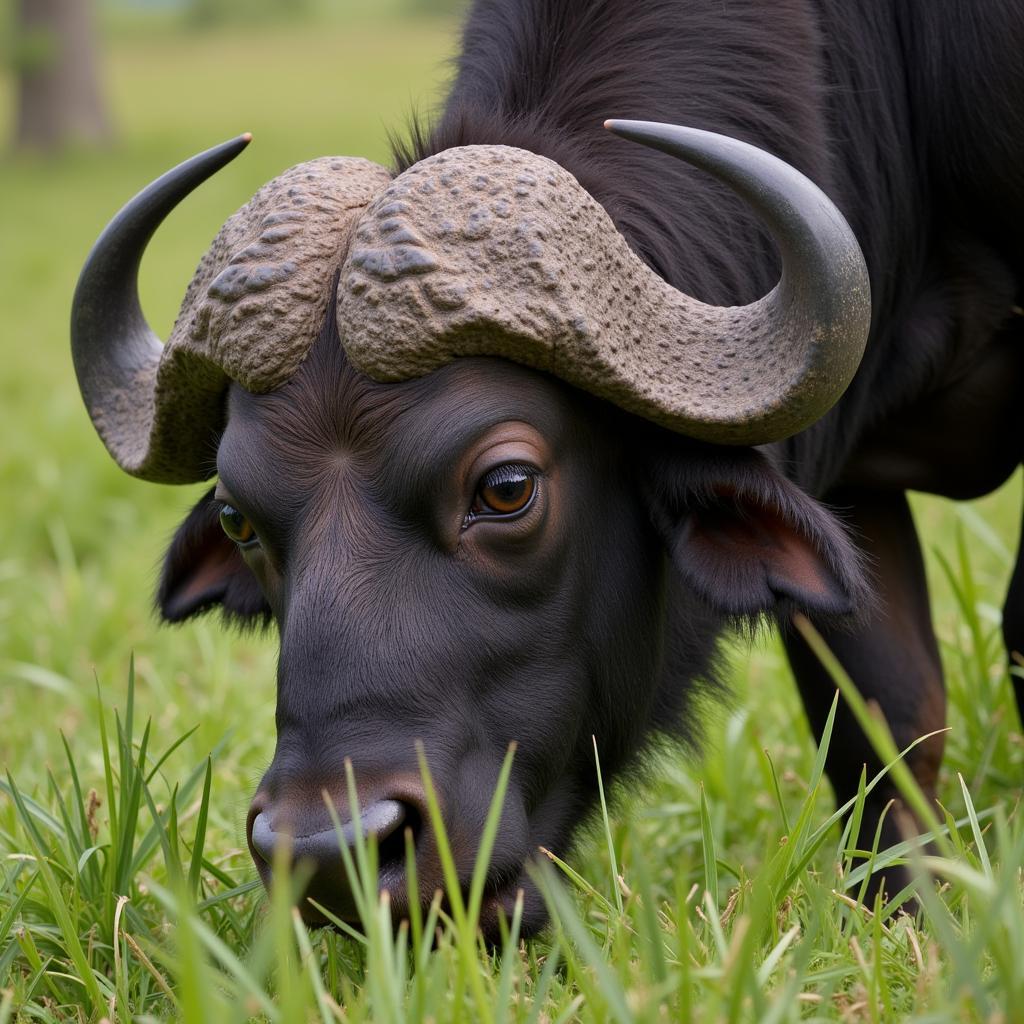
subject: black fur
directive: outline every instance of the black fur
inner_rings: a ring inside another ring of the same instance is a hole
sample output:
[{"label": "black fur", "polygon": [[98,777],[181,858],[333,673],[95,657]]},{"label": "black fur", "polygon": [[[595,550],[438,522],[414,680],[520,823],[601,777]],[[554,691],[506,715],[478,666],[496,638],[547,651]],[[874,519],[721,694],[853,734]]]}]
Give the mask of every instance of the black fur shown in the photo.
[{"label": "black fur", "polygon": [[[294,378],[276,392],[256,396],[234,386],[218,460],[220,494],[251,520],[262,543],[229,561],[217,515],[221,500],[205,496],[171,545],[159,598],[166,618],[181,619],[220,602],[232,620],[249,600],[262,616],[269,607],[280,632],[276,755],[256,798],[257,813],[297,816],[304,831],[316,831],[320,788],[330,788],[344,802],[343,760],[350,757],[371,798],[380,779],[407,804],[419,806],[405,779],[417,776],[414,739],[425,742],[460,866],[468,873],[500,754],[512,739],[520,744],[507,807],[510,832],[496,853],[494,886],[506,909],[517,884],[528,884],[527,927],[544,922],[539,896],[520,875],[522,859],[539,845],[564,851],[595,795],[591,736],[599,737],[604,778],[609,782],[635,766],[643,747],[660,733],[698,744],[699,697],[717,689],[714,644],[725,623],[798,608],[828,621],[851,609],[863,587],[858,561],[840,527],[757,452],[703,446],[631,418],[551,378],[500,359],[462,359],[420,380],[381,386],[355,371],[344,357],[331,308],[321,337]],[[486,424],[528,423],[543,438],[538,512],[517,523],[460,525],[479,481],[458,472],[494,429]],[[435,885],[436,850],[426,830],[418,843],[420,877]],[[211,564],[227,567],[218,592],[208,579]],[[489,935],[497,928],[495,903],[488,916]]]},{"label": "black fur", "polygon": [[[1024,278],[1024,70],[1024,7],[1018,3],[844,0],[477,0],[469,16],[451,95],[434,126],[414,126],[411,144],[395,147],[398,168],[454,145],[497,143],[530,149],[560,162],[602,203],[639,255],[670,283],[712,303],[750,302],[774,285],[779,269],[772,245],[742,203],[707,177],[670,158],[614,138],[600,128],[606,117],[668,121],[722,132],[761,146],[803,170],[838,203],[862,243],[871,276],[875,318],[864,364],[843,400],[812,429],[758,452],[699,445],[628,417],[542,374],[495,359],[464,359],[414,382],[376,385],[348,366],[329,310],[322,335],[296,377],[277,392],[257,397],[234,386],[218,458],[219,486],[252,521],[263,544],[241,558],[217,532],[217,499],[205,497],[171,546],[159,596],[165,617],[176,620],[220,603],[231,616],[272,616],[281,631],[277,751],[252,808],[282,828],[323,828],[320,788],[343,794],[342,759],[352,757],[370,799],[399,799],[423,825],[412,740],[425,740],[464,876],[468,873],[498,761],[509,739],[520,743],[483,922],[491,936],[532,848],[563,850],[595,796],[590,736],[599,736],[606,780],[628,769],[654,734],[699,737],[694,698],[714,675],[716,638],[727,624],[804,611],[815,616],[859,686],[881,706],[901,747],[944,720],[944,696],[916,533],[902,491],[911,487],[961,497],[994,488],[1024,457],[1018,398],[1024,374],[1024,319],[1014,316]],[[529,424],[540,467],[537,505],[522,520],[462,525],[479,482],[464,477],[497,422]],[[833,686],[798,638],[787,632],[787,645],[812,721],[820,728]],[[873,754],[854,722],[843,719],[828,768],[840,795]],[[433,838],[421,828],[416,850],[425,900],[440,877]],[[911,766],[926,789],[933,786],[942,749],[939,738],[919,749]],[[1023,569],[1017,568],[1007,614],[1020,618]],[[539,928],[544,911],[530,891],[524,928]],[[835,502],[857,529],[855,547],[827,505]],[[865,558],[873,559],[877,600],[866,598]],[[1024,621],[1004,631],[1018,649]]]}]

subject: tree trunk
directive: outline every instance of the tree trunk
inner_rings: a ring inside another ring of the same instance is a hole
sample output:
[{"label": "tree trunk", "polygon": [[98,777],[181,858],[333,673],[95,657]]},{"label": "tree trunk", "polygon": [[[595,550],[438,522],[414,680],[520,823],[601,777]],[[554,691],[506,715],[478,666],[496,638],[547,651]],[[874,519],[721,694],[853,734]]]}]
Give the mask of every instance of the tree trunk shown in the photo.
[{"label": "tree trunk", "polygon": [[93,17],[93,0],[17,0],[17,34],[18,105],[15,143],[17,147],[52,151],[69,142],[101,143],[111,138],[110,123],[99,85]]}]

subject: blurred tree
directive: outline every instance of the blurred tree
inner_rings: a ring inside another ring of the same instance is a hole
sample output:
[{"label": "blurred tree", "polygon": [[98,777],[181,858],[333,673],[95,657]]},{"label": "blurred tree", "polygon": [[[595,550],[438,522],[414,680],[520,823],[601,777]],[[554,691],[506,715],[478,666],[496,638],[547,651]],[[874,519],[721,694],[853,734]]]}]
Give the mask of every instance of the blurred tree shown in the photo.
[{"label": "blurred tree", "polygon": [[94,24],[94,5],[92,0],[16,0],[13,61],[18,80],[18,91],[15,145],[20,148],[32,148],[51,151],[70,141],[97,143],[109,139],[111,132],[108,114],[99,85]]}]

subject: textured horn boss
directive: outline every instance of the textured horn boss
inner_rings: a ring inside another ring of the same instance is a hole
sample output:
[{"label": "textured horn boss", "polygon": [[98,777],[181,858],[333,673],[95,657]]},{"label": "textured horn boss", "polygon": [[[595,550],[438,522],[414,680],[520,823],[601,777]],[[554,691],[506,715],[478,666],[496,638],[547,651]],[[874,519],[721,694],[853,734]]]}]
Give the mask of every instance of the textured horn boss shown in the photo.
[{"label": "textured horn boss", "polygon": [[138,300],[137,277],[144,248],[160,223],[181,199],[241,151],[250,139],[246,135],[196,156],[157,180],[127,204],[103,232],[86,261],[73,300],[71,334],[76,371],[88,411],[108,450],[125,471],[155,482],[192,482],[212,476],[230,380],[254,392],[270,391],[290,380],[320,332],[337,271],[337,326],[349,359],[371,377],[388,382],[420,376],[461,355],[497,355],[537,368],[677,432],[717,443],[760,444],[794,434],[822,416],[844,391],[860,362],[870,325],[869,284],[862,254],[848,225],[831,201],[797,170],[754,146],[708,132],[645,122],[611,121],[606,126],[619,135],[658,148],[712,173],[744,198],[771,231],[782,257],[782,279],[768,295],[746,306],[707,305],[671,287],[638,258],[597,201],[559,164],[521,149],[494,145],[457,147],[420,161],[393,180],[386,168],[358,158],[323,157],[292,168],[270,182],[225,223],[199,265],[166,345],[147,325]]},{"label": "textured horn boss", "polygon": [[627,410],[688,436],[719,443],[758,444],[792,435],[820,418],[843,393],[860,363],[870,324],[870,286],[860,247],[841,214],[821,190],[790,165],[744,142],[704,131],[643,122],[612,121],[606,124],[615,133],[662,149],[710,172],[741,195],[767,224],[782,254],[782,279],[770,293],[749,306],[710,306],[672,288],[636,256],[601,206],[559,165],[531,153],[503,146],[471,146],[445,151],[418,163],[394,180],[363,216],[339,280],[338,325],[348,355],[358,367],[375,379],[395,380],[422,375],[458,356],[500,355],[549,372]]}]

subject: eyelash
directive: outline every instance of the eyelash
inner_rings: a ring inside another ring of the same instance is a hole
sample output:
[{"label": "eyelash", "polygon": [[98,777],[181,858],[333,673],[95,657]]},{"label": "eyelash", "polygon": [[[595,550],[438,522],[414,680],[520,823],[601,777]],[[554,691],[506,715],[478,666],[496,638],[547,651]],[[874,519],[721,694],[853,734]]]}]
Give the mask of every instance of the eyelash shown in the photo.
[{"label": "eyelash", "polygon": [[537,478],[539,474],[535,468],[524,463],[504,463],[485,473],[478,483],[478,490],[486,481],[491,486],[498,486],[513,482],[521,477]]}]

